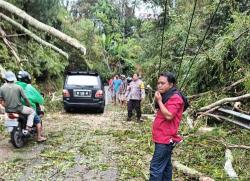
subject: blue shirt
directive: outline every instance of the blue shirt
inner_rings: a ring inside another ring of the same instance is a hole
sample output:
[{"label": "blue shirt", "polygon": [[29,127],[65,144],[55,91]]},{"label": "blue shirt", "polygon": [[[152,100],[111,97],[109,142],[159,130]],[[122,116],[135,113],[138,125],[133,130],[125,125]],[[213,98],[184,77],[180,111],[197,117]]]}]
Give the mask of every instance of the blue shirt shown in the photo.
[{"label": "blue shirt", "polygon": [[120,79],[116,79],[118,80],[113,80],[114,91],[117,92],[119,91],[120,86],[122,82],[122,80]]}]

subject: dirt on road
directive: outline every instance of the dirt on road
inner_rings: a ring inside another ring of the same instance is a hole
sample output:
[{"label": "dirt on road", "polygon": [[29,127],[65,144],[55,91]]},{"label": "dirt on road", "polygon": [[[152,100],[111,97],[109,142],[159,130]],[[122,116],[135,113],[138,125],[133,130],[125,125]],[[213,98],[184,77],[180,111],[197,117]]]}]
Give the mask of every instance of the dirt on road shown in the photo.
[{"label": "dirt on road", "polygon": [[[136,175],[131,175],[131,171],[128,166],[138,159],[128,158],[131,153],[124,150],[123,143],[125,141],[133,146],[137,141],[132,138],[138,134],[132,130],[138,127],[142,127],[138,123],[125,121],[126,115],[125,110],[115,108],[111,106],[107,106],[104,114],[88,113],[67,113],[63,112],[47,114],[44,120],[44,125],[45,133],[48,139],[46,142],[37,144],[34,140],[30,140],[24,148],[18,149],[14,148],[10,142],[9,135],[5,132],[0,132],[0,180],[89,180],[101,180],[105,181],[120,180],[127,180],[130,178],[138,178],[135,180],[145,180],[148,165],[142,163],[145,170],[141,170],[139,175],[134,170]],[[126,140],[123,138],[126,136]],[[145,155],[141,155],[143,158]],[[142,178],[140,175],[144,175]]]}]

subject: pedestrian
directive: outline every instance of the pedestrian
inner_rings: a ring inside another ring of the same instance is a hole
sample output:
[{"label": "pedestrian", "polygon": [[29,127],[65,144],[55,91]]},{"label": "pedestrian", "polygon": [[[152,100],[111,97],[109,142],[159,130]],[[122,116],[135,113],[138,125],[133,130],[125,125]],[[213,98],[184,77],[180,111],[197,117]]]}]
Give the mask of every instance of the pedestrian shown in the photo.
[{"label": "pedestrian", "polygon": [[109,85],[109,89],[108,90],[110,91],[111,95],[112,103],[116,102],[115,101],[115,96],[114,87],[114,83],[113,85],[115,78],[116,80],[116,76],[114,76],[111,80],[110,78]]},{"label": "pedestrian", "polygon": [[152,130],[152,139],[155,144],[155,148],[152,160],[150,166],[150,181],[172,181],[172,168],[171,159],[172,151],[176,143],[182,142],[182,138],[178,134],[178,129],[182,118],[182,114],[184,110],[184,100],[181,95],[179,91],[175,88],[176,80],[174,74],[170,72],[166,72],[161,74],[158,80],[157,86],[157,90],[155,93],[155,99],[157,111],[156,116],[153,123]]},{"label": "pedestrian", "polygon": [[121,107],[125,107],[126,103],[126,99],[125,95],[127,88],[127,82],[126,77],[125,75],[121,75],[121,78],[122,82],[119,89],[119,99],[121,106]]},{"label": "pedestrian", "polygon": [[113,100],[114,98],[114,104],[116,104],[117,100],[119,103],[119,98],[118,100],[120,86],[122,82],[122,80],[118,77],[120,76],[116,75],[113,81],[114,92],[113,97],[114,95]]},{"label": "pedestrian", "polygon": [[126,96],[128,99],[129,100],[127,106],[128,112],[128,116],[127,120],[130,121],[133,113],[134,108],[136,110],[137,122],[142,122],[141,117],[141,102],[145,97],[145,89],[143,81],[138,78],[138,74],[136,72],[133,76],[132,80],[129,85],[127,89]]}]

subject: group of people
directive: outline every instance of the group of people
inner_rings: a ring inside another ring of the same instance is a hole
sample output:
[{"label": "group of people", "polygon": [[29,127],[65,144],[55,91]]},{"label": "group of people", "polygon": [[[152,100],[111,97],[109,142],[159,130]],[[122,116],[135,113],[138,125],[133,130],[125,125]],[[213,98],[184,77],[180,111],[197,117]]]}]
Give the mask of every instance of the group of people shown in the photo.
[{"label": "group of people", "polygon": [[[188,106],[187,99],[183,95],[176,87],[176,81],[175,74],[170,72],[167,72],[160,74],[157,84],[157,89],[154,96],[155,98],[155,107],[157,111],[154,121],[152,125],[152,139],[155,144],[155,148],[153,156],[150,165],[150,181],[172,181],[172,167],[171,160],[172,152],[176,144],[182,142],[182,137],[178,133],[179,126],[182,119],[182,115],[185,110]],[[120,80],[117,74],[110,83],[110,89],[113,94],[113,101],[115,102],[117,97],[126,98],[128,111],[128,121],[131,120],[133,108],[137,113],[137,120],[140,121],[141,115],[141,102],[145,97],[145,91],[143,82],[138,78],[138,74],[134,74],[132,80],[133,81],[124,81],[126,77],[122,76]]]},{"label": "group of people", "polygon": [[5,82],[0,88],[0,106],[5,109],[5,113],[18,113],[22,114],[27,115],[27,122],[26,127],[23,131],[24,134],[28,134],[31,130],[34,124],[37,129],[37,141],[40,142],[46,141],[46,137],[43,137],[41,120],[38,114],[39,109],[44,103],[44,98],[36,88],[31,85],[31,77],[29,73],[22,70],[18,72],[17,76],[11,71],[6,71],[3,75]]},{"label": "group of people", "polygon": [[127,120],[130,121],[132,117],[134,108],[136,111],[137,122],[142,122],[141,115],[141,102],[144,100],[145,96],[145,89],[143,81],[140,79],[137,73],[135,73],[132,78],[128,77],[126,78],[125,74],[120,76],[116,75],[115,74],[114,78],[109,81],[109,91],[111,92],[112,100],[112,101],[115,105],[117,101],[118,102],[119,102],[123,108],[127,104],[128,115]]},{"label": "group of people", "polygon": [[[155,106],[157,111],[152,128],[152,139],[155,144],[155,148],[152,160],[150,166],[150,181],[172,181],[172,169],[171,158],[173,147],[183,139],[178,135],[178,131],[182,116],[183,113],[187,107],[187,103],[185,97],[176,88],[176,81],[175,76],[172,72],[161,73],[157,83],[157,89],[155,93]],[[6,83],[0,87],[0,105],[4,106],[6,112],[16,112],[28,115],[27,130],[31,128],[34,123],[37,127],[38,133],[37,141],[44,141],[47,139],[42,136],[42,130],[41,121],[36,112],[37,104],[43,104],[44,100],[40,93],[31,84],[31,78],[28,72],[24,71],[20,71],[17,76],[17,81],[14,73],[10,71],[6,71],[4,77]],[[110,82],[109,90],[110,90],[112,94],[113,102],[116,103],[118,99],[123,106],[127,102],[128,116],[128,121],[131,120],[133,108],[136,110],[137,121],[141,121],[141,102],[145,97],[145,90],[143,81],[139,79],[138,74],[134,74],[132,78],[133,79],[127,78],[123,75],[120,76],[116,75]]]}]

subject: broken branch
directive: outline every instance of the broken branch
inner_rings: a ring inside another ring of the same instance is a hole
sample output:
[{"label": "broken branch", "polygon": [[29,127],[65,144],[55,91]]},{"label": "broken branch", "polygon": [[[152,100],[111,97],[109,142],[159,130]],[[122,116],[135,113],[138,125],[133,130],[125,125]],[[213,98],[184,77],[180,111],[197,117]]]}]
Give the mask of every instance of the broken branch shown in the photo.
[{"label": "broken branch", "polygon": [[59,48],[43,40],[35,34],[30,31],[24,27],[20,24],[13,20],[7,16],[1,13],[0,12],[0,17],[4,19],[5,20],[18,28],[34,39],[34,40],[43,45],[50,48],[59,53],[68,59],[68,54]]},{"label": "broken branch", "polygon": [[199,178],[199,180],[204,180],[204,178],[205,178],[210,181],[213,181],[213,179],[208,177],[205,177],[203,173],[199,172],[196,170],[192,168],[190,168],[182,164],[178,161],[173,161],[173,166],[178,170],[182,172],[192,178]]},{"label": "broken branch", "polygon": [[86,48],[77,40],[67,35],[56,29],[41,22],[27,14],[26,12],[11,4],[3,0],[0,0],[0,7],[7,11],[16,15],[24,20],[29,24],[35,28],[48,33],[49,34],[58,38],[63,41],[79,50],[85,55],[86,53]]},{"label": "broken branch", "polygon": [[0,33],[2,36],[2,38],[5,44],[10,50],[13,55],[16,59],[18,64],[21,65],[22,65],[21,62],[21,60],[14,49],[11,45],[9,41],[7,40],[6,35],[6,34],[2,28],[0,26]]},{"label": "broken branch", "polygon": [[197,111],[202,112],[203,112],[207,110],[212,109],[213,107],[222,105],[229,102],[234,102],[244,99],[250,98],[250,93],[248,94],[247,94],[237,97],[225,98],[209,105],[201,108]]}]

